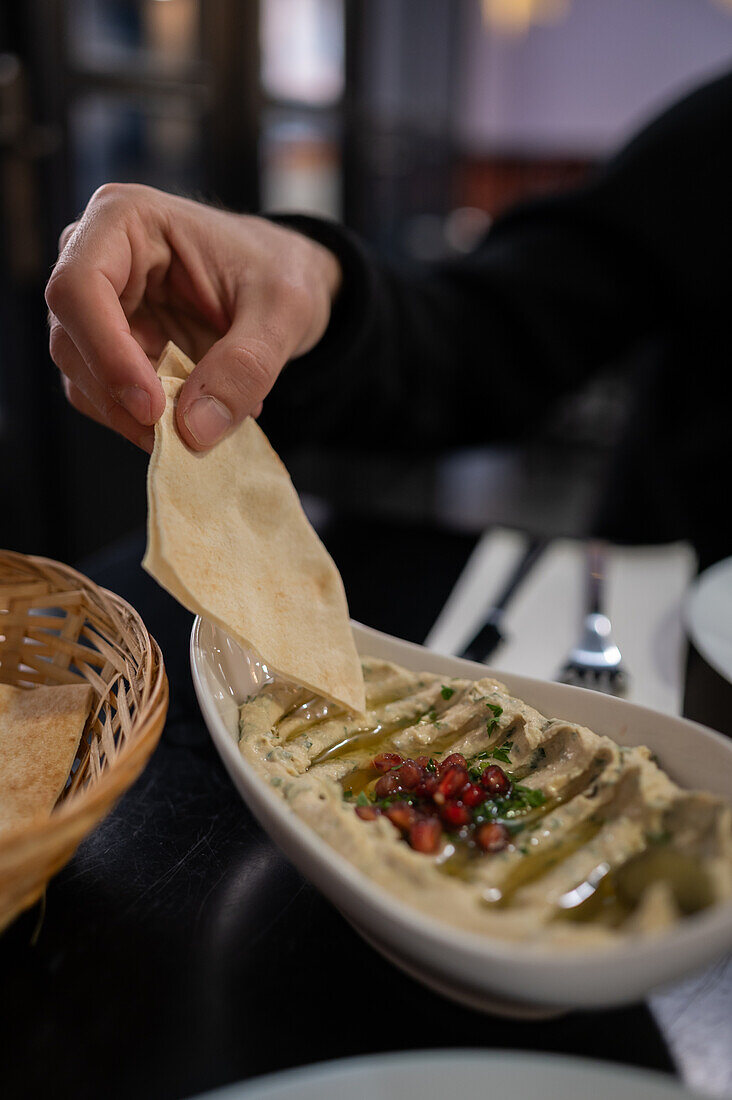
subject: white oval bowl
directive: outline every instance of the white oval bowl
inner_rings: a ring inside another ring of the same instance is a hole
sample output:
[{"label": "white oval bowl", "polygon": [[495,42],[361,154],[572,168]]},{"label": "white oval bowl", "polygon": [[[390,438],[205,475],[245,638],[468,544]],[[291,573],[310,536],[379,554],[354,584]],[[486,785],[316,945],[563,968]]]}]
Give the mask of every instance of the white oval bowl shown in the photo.
[{"label": "white oval bowl", "polygon": [[[570,950],[520,944],[466,932],[434,919],[378,886],[310,829],[242,758],[237,747],[238,705],[258,687],[256,662],[219,628],[197,617],[191,633],[191,668],[198,701],[212,739],[236,787],[255,816],[296,867],[326,895],[373,946],[416,979],[471,1007],[526,1016],[571,1008],[611,1006],[636,1001],[654,989],[677,980],[708,963],[732,947],[732,901],[683,920],[670,931],[599,950]],[[624,745],[646,744],[657,755],[664,770],[684,787],[704,789],[732,801],[732,741],[700,725],[585,689],[498,672],[512,693],[543,713],[580,723]],[[359,653],[388,659],[411,669],[475,679],[491,674],[483,665],[436,653],[353,622],[354,636]]]},{"label": "white oval bowl", "polygon": [[200,1096],[197,1100],[383,1100],[443,1100],[448,1096],[477,1097],[490,1100],[511,1096],[521,1100],[540,1097],[544,1100],[658,1100],[693,1100],[694,1095],[673,1079],[652,1071],[632,1069],[612,1064],[562,1056],[529,1053],[487,1052],[460,1049],[447,1051],[422,1051],[363,1056],[291,1069],[250,1081],[243,1081]]}]

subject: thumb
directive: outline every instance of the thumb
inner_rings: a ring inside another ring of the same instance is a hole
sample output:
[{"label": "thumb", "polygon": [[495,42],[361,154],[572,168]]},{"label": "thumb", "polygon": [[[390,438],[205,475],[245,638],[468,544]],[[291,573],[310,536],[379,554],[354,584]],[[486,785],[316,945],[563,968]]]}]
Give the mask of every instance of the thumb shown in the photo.
[{"label": "thumb", "polygon": [[249,415],[258,415],[263,400],[271,388],[290,353],[286,340],[277,332],[242,323],[236,323],[223,338],[213,345],[191,374],[180,391],[176,413],[178,430],[185,443],[194,450],[206,451],[216,443],[232,428]]}]

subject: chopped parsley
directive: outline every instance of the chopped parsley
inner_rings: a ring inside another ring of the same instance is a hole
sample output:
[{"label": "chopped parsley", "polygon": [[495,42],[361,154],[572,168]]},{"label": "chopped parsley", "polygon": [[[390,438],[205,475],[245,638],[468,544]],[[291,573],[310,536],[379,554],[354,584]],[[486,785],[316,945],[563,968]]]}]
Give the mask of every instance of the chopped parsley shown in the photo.
[{"label": "chopped parsley", "polygon": [[488,800],[476,809],[474,820],[478,823],[498,819],[507,821],[524,816],[532,809],[539,807],[545,803],[546,797],[540,790],[526,787],[520,784],[514,784],[508,796]]},{"label": "chopped parsley", "polygon": [[346,801],[351,801],[354,797],[353,791],[349,789],[343,792],[343,799]]},{"label": "chopped parsley", "polygon": [[455,689],[443,684],[441,688],[441,694],[443,699],[448,700],[454,695]]},{"label": "chopped parsley", "polygon": [[513,741],[506,741],[504,744],[497,748],[493,749],[490,755],[494,759],[506,763],[510,763],[510,753],[513,747]]},{"label": "chopped parsley", "polygon": [[510,763],[510,754],[514,743],[511,741],[506,741],[500,746],[491,750],[486,750],[477,754],[473,759],[473,763],[469,770],[470,775],[473,780],[478,780],[485,769],[489,764],[491,760],[498,760],[504,763]]},{"label": "chopped parsley", "polygon": [[514,795],[520,797],[528,807],[535,808],[543,805],[546,801],[546,797],[540,789],[536,788],[530,788],[516,783],[513,788]]},{"label": "chopped parsley", "polygon": [[435,723],[437,720],[437,711],[433,708],[428,712],[427,716],[430,722]]},{"label": "chopped parsley", "polygon": [[500,705],[487,702],[486,705],[492,712],[496,718],[500,717],[503,713],[503,709]]},{"label": "chopped parsley", "polygon": [[358,796],[357,801],[357,806],[368,806],[371,804],[369,799],[365,792],[361,791]]}]

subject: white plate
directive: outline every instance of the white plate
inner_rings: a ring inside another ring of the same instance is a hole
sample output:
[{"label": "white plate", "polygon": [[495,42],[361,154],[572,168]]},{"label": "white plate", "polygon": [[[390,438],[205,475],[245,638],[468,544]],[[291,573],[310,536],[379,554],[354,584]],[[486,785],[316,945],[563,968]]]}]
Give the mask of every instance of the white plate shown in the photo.
[{"label": "white plate", "polygon": [[689,1100],[694,1095],[672,1080],[655,1073],[573,1058],[523,1053],[461,1051],[413,1052],[348,1059],[270,1075],[251,1082],[242,1082],[208,1094],[198,1100],[369,1100],[442,1100],[449,1096],[479,1097],[483,1100],[504,1100],[508,1095],[521,1100],[540,1097],[544,1100],[628,1100]]},{"label": "white plate", "polygon": [[732,682],[732,557],[716,563],[700,575],[690,589],[685,601],[684,612],[685,623],[697,649],[709,664],[727,680]]},{"label": "white plate", "polygon": [[[706,964],[732,946],[732,903],[720,905],[681,922],[667,933],[599,951],[559,951],[517,944],[457,930],[407,905],[372,882],[300,820],[262,778],[243,761],[237,746],[238,704],[257,687],[257,664],[218,628],[197,618],[191,634],[191,666],[196,693],[210,734],[233,781],[253,813],[286,855],[386,957],[426,984],[470,1006],[517,1015],[575,1007],[599,1007],[636,1001],[656,987],[672,982]],[[705,789],[732,801],[732,742],[693,722],[661,714],[601,693],[514,675],[500,674],[512,692],[546,714],[576,721],[627,745],[645,744],[657,754],[668,773],[685,786]],[[438,654],[354,623],[354,636],[358,652],[388,659],[413,669],[472,678],[486,676],[485,666]]]}]

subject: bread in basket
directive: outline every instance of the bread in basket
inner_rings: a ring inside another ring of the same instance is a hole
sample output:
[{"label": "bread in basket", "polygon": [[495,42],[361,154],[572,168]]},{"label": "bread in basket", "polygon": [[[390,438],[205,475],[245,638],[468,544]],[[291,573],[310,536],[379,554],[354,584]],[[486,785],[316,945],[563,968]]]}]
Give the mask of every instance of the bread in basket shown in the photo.
[{"label": "bread in basket", "polygon": [[49,879],[70,859],[82,839],[109,810],[140,773],[161,736],[168,705],[168,685],[160,648],[148,632],[136,611],[118,596],[99,587],[74,569],[54,561],[0,550],[0,682],[30,689],[37,685],[60,685],[87,681],[93,689],[92,704],[68,782],[50,818],[38,819],[0,838],[0,930],[41,896]]}]

